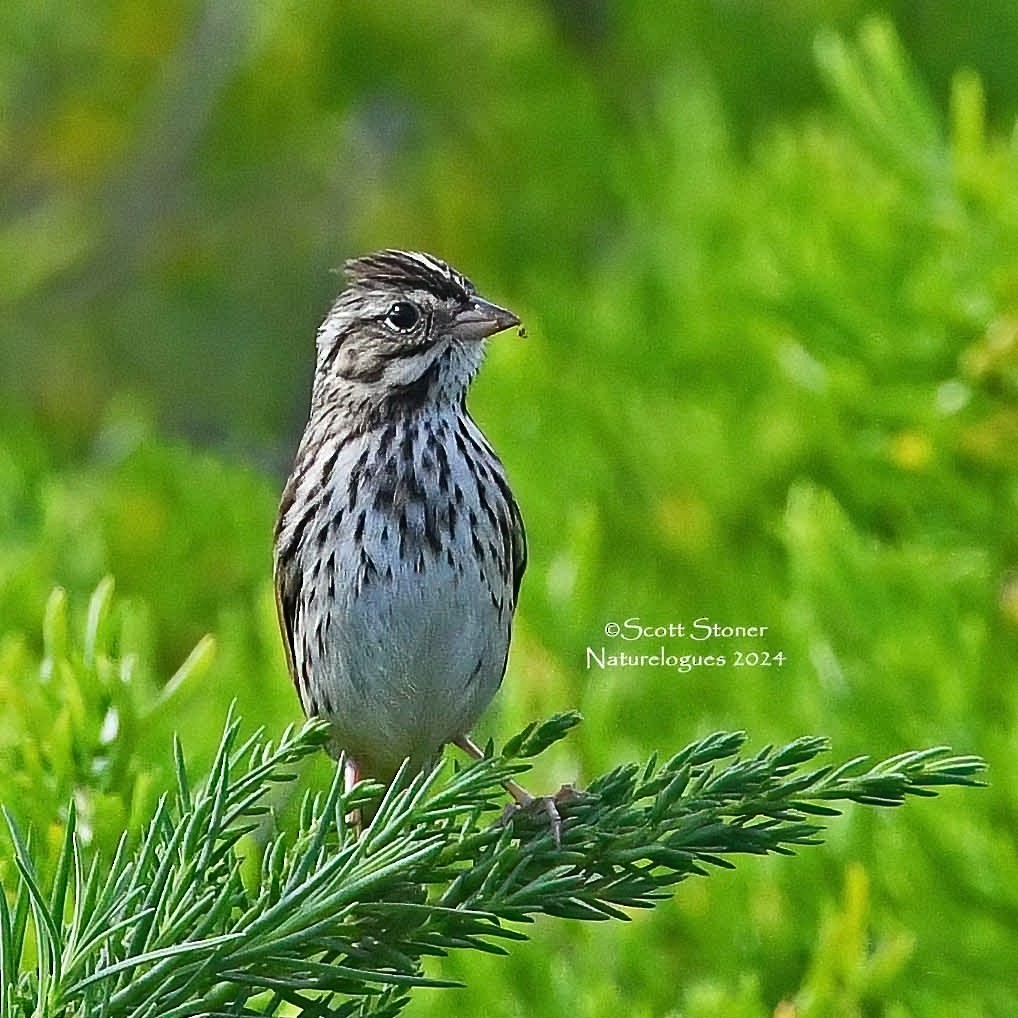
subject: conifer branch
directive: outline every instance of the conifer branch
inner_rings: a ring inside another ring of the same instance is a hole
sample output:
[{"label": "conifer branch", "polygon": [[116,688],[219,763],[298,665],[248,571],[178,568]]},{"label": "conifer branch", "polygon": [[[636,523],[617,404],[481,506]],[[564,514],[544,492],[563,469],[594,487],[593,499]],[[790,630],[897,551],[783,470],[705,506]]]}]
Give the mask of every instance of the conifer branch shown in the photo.
[{"label": "conifer branch", "polygon": [[[177,791],[163,798],[137,847],[122,840],[113,860],[85,859],[70,810],[63,848],[48,889],[35,869],[30,841],[4,811],[15,848],[17,884],[0,897],[0,1018],[67,1015],[138,1018],[276,1014],[288,1003],[305,1015],[396,1014],[414,987],[452,985],[424,974],[422,959],[461,948],[501,953],[538,914],[591,920],[628,919],[626,909],[651,907],[681,880],[732,864],[738,854],[788,853],[819,841],[820,819],[838,814],[837,802],[896,807],[910,795],[931,796],[947,785],[979,786],[984,762],[940,748],[908,753],[871,766],[864,758],[808,769],[827,746],[824,739],[803,738],[744,757],[744,733],[719,733],[695,742],[665,762],[621,765],[575,794],[560,796],[561,846],[539,809],[519,810],[500,820],[505,800],[500,783],[530,768],[527,762],[567,734],[580,718],[572,712],[526,728],[497,754],[451,773],[448,765],[424,775],[401,774],[390,789],[366,782],[345,793],[339,767],[328,790],[305,794],[295,831],[281,830],[266,805],[272,787],[293,780],[301,762],[322,748],[327,726],[313,721],[271,743],[259,732],[241,743],[239,721],[229,720],[207,780],[193,785],[176,746]],[[267,824],[269,831],[256,880],[241,878],[243,836]],[[358,838],[346,819],[350,811],[380,798],[377,814]]]}]

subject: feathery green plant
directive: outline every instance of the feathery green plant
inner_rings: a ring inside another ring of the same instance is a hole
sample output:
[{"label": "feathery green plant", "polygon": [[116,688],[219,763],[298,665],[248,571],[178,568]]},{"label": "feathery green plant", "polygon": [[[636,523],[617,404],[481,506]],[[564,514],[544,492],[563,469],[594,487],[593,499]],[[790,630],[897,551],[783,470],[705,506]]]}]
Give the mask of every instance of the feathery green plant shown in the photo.
[{"label": "feathery green plant", "polygon": [[[619,766],[581,791],[559,797],[563,822],[560,847],[539,810],[518,811],[492,823],[505,798],[500,784],[530,767],[527,761],[566,735],[580,718],[571,712],[528,727],[496,754],[463,769],[400,777],[389,790],[365,781],[346,793],[339,767],[327,792],[305,792],[295,831],[283,830],[269,815],[272,788],[294,781],[299,763],[322,748],[328,726],[314,720],[270,743],[260,731],[241,741],[239,720],[229,719],[208,778],[193,788],[179,740],[175,743],[176,791],[162,797],[137,846],[124,834],[112,859],[88,858],[76,834],[73,804],[54,877],[44,888],[27,838],[5,809],[15,852],[17,884],[0,897],[0,1018],[70,1015],[182,1018],[186,1016],[280,1014],[291,1004],[301,1015],[396,1014],[413,987],[454,985],[424,975],[422,960],[459,948],[505,953],[499,942],[524,939],[516,927],[541,914],[587,920],[626,919],[623,909],[652,907],[676,882],[731,864],[731,855],[781,853],[818,842],[819,818],[838,814],[835,803],[893,806],[948,785],[977,786],[983,765],[977,757],[953,757],[943,748],[907,753],[870,767],[862,757],[838,766],[807,767],[826,747],[825,739],[804,738],[743,757],[744,733],[719,733],[695,742],[667,761]],[[246,834],[265,831],[260,871],[246,881],[241,845]],[[357,837],[346,818],[353,809],[382,796],[375,820]]]}]

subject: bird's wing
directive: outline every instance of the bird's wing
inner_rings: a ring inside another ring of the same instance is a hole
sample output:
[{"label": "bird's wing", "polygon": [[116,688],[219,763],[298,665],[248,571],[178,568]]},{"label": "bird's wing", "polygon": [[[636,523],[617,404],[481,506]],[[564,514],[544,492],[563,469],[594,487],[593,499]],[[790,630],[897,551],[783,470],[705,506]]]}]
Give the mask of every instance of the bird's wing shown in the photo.
[{"label": "bird's wing", "polygon": [[525,527],[520,509],[515,499],[511,497],[510,502],[512,551],[512,567],[513,601],[514,607],[518,600],[520,587],[527,563],[527,544]]}]

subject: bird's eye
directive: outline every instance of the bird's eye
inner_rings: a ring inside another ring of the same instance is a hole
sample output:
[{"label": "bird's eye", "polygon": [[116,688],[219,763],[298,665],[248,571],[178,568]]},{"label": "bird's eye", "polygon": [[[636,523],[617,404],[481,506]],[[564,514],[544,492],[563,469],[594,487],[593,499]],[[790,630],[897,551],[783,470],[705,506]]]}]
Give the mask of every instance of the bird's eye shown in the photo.
[{"label": "bird's eye", "polygon": [[385,320],[388,325],[400,332],[406,332],[412,329],[418,322],[421,316],[419,309],[413,303],[402,301],[393,304],[386,313]]}]

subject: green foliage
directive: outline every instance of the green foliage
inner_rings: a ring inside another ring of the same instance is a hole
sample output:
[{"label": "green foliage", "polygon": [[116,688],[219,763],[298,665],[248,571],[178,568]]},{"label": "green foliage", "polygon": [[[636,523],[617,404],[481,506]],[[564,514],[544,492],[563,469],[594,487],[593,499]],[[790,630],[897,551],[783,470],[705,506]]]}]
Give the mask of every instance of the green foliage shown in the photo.
[{"label": "green foliage", "polygon": [[169,745],[177,703],[207,677],[216,646],[210,636],[203,639],[165,684],[158,684],[138,650],[130,612],[113,611],[113,580],[106,577],[92,595],[85,618],[83,639],[69,637],[67,593],[56,588],[47,602],[43,627],[43,654],[41,662],[32,662],[22,641],[9,640],[5,647],[3,675],[0,679],[0,706],[7,721],[0,744],[4,806],[35,830],[46,832],[47,840],[36,852],[42,859],[59,844],[60,830],[56,819],[62,815],[69,790],[75,794],[76,825],[88,842],[110,851],[125,830],[137,831],[150,814],[162,787],[161,761],[149,758],[155,748]]},{"label": "green foliage", "polygon": [[[263,477],[154,439],[142,420],[114,407],[87,460],[67,462],[15,419],[0,431],[0,497],[7,526],[0,530],[0,711],[7,720],[0,736],[0,796],[19,816],[46,831],[72,788],[89,801],[78,803],[79,819],[107,849],[126,825],[135,831],[165,783],[165,768],[174,731],[207,731],[210,720],[223,718],[230,703],[268,718],[296,719],[301,712],[285,682],[268,566],[275,496]],[[114,562],[121,596],[113,599],[113,580],[105,579],[91,597],[67,598],[64,591],[87,592]],[[216,746],[212,739],[195,749],[206,762]],[[89,633],[83,642],[68,638],[69,630]],[[38,617],[46,617],[40,644]],[[62,588],[50,592],[55,577]]]},{"label": "green foliage", "polygon": [[[988,758],[994,785],[953,805],[917,803],[889,818],[861,809],[832,824],[825,848],[684,884],[675,901],[630,923],[537,923],[508,960],[465,951],[426,963],[427,976],[464,982],[455,999],[464,1013],[604,1015],[623,993],[632,1014],[1010,1016],[1017,993],[1018,880],[1008,819],[1016,814],[1018,450],[1018,160],[1013,142],[1012,5],[897,4],[897,21],[853,22],[863,5],[588,4],[578,16],[568,4],[325,5],[299,13],[272,3],[237,10],[111,0],[98,18],[48,3],[7,5],[0,14],[0,153],[6,199],[0,212],[0,386],[0,799],[35,840],[31,853],[48,881],[63,846],[70,797],[81,842],[109,859],[122,829],[135,844],[161,793],[173,789],[172,732],[184,736],[194,774],[207,771],[233,698],[242,717],[275,733],[299,715],[280,654],[268,577],[273,504],[301,415],[315,325],[337,282],[325,270],[350,254],[390,242],[437,250],[526,317],[530,340],[494,342],[471,405],[504,458],[527,520],[532,552],[507,680],[481,734],[504,733],[571,705],[587,722],[534,764],[536,787],[585,780],[719,729],[747,727],[758,744],[821,730],[844,757],[947,742]],[[696,617],[769,628],[760,641],[666,642],[668,652],[724,653],[726,667],[591,668],[587,647],[655,653],[661,640],[627,645],[604,638],[607,622],[687,623]],[[166,423],[221,446],[214,457],[165,440]],[[415,994],[410,1014],[448,1014],[449,994]],[[781,666],[734,668],[738,651],[783,653]],[[207,633],[201,667],[161,690]],[[298,804],[281,793],[281,827],[295,830]],[[89,597],[105,574],[116,575],[118,598]],[[326,788],[332,776],[323,758],[306,780]],[[228,462],[240,450],[277,475]],[[91,616],[98,620],[91,665],[83,647]],[[12,855],[0,852],[5,887],[16,879]]]},{"label": "green foliage", "polygon": [[[253,603],[267,591],[266,564],[270,559],[271,531],[277,497],[261,474],[194,453],[182,445],[157,441],[138,401],[122,400],[110,405],[95,432],[87,456],[68,454],[12,413],[3,414],[0,432],[0,507],[8,524],[0,533],[0,565],[5,580],[0,590],[0,615],[7,628],[19,627],[31,633],[56,576],[70,589],[90,590],[112,562],[118,563],[117,583],[146,602],[158,604],[159,625],[154,627],[141,617],[143,604],[131,605],[135,639],[153,645],[144,652],[163,670],[174,667],[213,624],[221,631],[239,623],[249,628]],[[255,634],[248,629],[242,636],[249,642]]]},{"label": "green foliage", "polygon": [[273,786],[294,781],[296,764],[325,746],[329,728],[319,721],[285,732],[275,746],[259,733],[239,744],[239,722],[229,722],[207,779],[194,789],[176,742],[176,792],[162,797],[133,851],[125,832],[110,862],[83,852],[72,803],[53,880],[45,887],[27,842],[5,811],[14,848],[17,888],[0,895],[0,979],[3,1017],[64,1015],[181,1017],[214,1014],[277,1014],[288,1003],[304,1014],[395,1014],[410,987],[451,985],[423,974],[421,960],[460,948],[505,953],[497,941],[521,938],[511,924],[530,922],[535,914],[593,920],[629,918],[621,909],[648,907],[663,897],[663,889],[739,853],[765,854],[817,843],[814,816],[835,816],[831,801],[896,806],[909,794],[930,795],[943,785],[975,785],[983,763],[937,750],[906,754],[866,770],[862,761],[797,773],[825,748],[823,740],[806,739],[723,765],[743,747],[743,734],[720,733],[693,744],[664,763],[621,767],[560,802],[563,832],[558,846],[541,811],[521,811],[493,825],[504,781],[529,768],[518,760],[540,752],[565,735],[578,719],[564,714],[511,739],[513,750],[474,764],[442,782],[439,771],[397,780],[384,796],[371,824],[357,837],[346,817],[382,790],[365,782],[343,793],[343,768],[336,768],[328,793],[305,792],[292,836],[269,824],[258,873],[246,884],[240,841],[263,828]]}]

